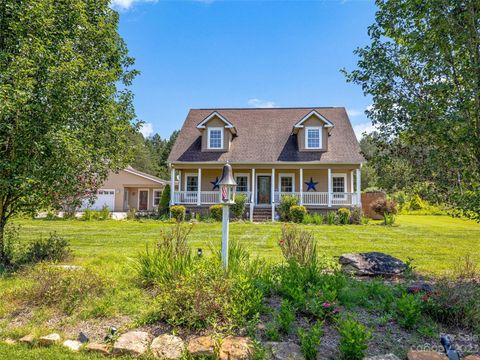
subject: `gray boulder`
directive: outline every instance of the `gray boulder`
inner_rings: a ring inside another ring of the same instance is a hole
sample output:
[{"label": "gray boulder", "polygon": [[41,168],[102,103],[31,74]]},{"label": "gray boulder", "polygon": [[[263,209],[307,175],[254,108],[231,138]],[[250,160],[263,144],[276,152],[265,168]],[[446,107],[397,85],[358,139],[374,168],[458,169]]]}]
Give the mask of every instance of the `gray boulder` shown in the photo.
[{"label": "gray boulder", "polygon": [[365,253],[351,253],[340,256],[339,261],[344,272],[359,276],[393,276],[402,274],[406,269],[406,264],[394,257],[380,252],[369,252]]},{"label": "gray boulder", "polygon": [[176,336],[168,334],[163,334],[154,339],[150,346],[151,351],[156,358],[167,360],[177,360],[182,358],[183,353],[185,349],[185,345],[182,339]]},{"label": "gray boulder", "polygon": [[152,339],[151,335],[149,333],[140,331],[132,331],[121,335],[115,343],[113,347],[113,355],[131,355],[136,356],[143,355],[147,351],[149,346]]}]

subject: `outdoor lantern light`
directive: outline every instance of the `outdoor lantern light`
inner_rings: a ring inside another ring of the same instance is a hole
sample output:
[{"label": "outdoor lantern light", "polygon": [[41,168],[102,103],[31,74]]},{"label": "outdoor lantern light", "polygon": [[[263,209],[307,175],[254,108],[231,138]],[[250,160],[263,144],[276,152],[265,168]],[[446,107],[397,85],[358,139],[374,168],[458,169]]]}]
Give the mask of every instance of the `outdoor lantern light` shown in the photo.
[{"label": "outdoor lantern light", "polygon": [[222,176],[218,183],[220,188],[220,202],[223,206],[222,221],[222,261],[224,269],[227,270],[228,266],[228,243],[229,221],[229,206],[234,204],[235,196],[236,183],[233,177],[232,170],[231,166],[227,163],[223,168]]},{"label": "outdoor lantern light", "polygon": [[203,253],[203,250],[200,248],[198,248],[197,251],[197,255],[198,257],[202,257]]}]

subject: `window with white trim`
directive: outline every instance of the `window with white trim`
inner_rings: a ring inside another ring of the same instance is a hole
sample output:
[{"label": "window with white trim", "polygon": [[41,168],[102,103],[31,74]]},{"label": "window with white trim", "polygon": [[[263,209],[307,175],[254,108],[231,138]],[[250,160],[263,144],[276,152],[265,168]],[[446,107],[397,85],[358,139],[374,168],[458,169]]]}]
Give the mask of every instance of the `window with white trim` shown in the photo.
[{"label": "window with white trim", "polygon": [[186,190],[187,192],[191,192],[198,191],[198,176],[196,175],[187,175],[186,178]]},{"label": "window with white trim", "polygon": [[210,127],[212,128],[208,128],[208,148],[211,149],[223,149],[223,128],[216,128]]},{"label": "window with white trim", "polygon": [[343,197],[345,192],[346,192],[346,175],[341,174],[343,175],[333,175],[332,178],[332,192],[334,193],[334,197],[339,198]]},{"label": "window with white trim", "polygon": [[305,130],[305,145],[307,149],[321,149],[322,147],[322,128],[320,127],[306,127]]},{"label": "window with white trim", "polygon": [[293,192],[293,177],[291,176],[281,176],[280,179],[280,192]]},{"label": "window with white trim", "polygon": [[154,190],[153,197],[153,202],[154,206],[158,206],[160,204],[160,200],[162,195],[162,191],[160,190]]},{"label": "window with white trim", "polygon": [[237,182],[236,191],[239,192],[248,192],[248,177],[244,175],[236,175],[235,178],[236,184]]}]

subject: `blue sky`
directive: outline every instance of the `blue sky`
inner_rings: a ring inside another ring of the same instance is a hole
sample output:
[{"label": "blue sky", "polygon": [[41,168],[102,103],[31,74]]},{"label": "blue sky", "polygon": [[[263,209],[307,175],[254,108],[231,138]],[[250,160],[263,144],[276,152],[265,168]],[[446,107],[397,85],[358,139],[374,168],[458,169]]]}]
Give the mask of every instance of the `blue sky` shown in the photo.
[{"label": "blue sky", "polygon": [[287,107],[310,106],[346,106],[357,134],[372,128],[363,111],[371,104],[371,100],[363,95],[359,86],[347,83],[339,70],[343,68],[354,69],[356,62],[353,49],[368,44],[367,27],[373,22],[375,10],[374,1],[332,0],[308,2],[304,1],[228,1],[203,0],[191,1],[113,0],[113,6],[120,12],[120,32],[127,43],[131,55],[136,58],[136,68],[142,73],[134,81],[135,106],[138,117],[146,123],[142,132],[147,135],[157,132],[163,137],[169,136],[172,131],[180,128],[190,108],[221,107]]}]

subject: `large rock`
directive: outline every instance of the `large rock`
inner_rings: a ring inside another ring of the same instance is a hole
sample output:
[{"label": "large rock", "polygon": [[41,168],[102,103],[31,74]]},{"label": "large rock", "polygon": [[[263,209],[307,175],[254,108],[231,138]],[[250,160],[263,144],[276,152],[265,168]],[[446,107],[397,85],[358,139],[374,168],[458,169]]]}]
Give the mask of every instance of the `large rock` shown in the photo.
[{"label": "large rock", "polygon": [[433,288],[429,283],[421,281],[419,281],[412,284],[407,288],[407,292],[412,293],[417,293],[421,292],[422,293],[429,294],[433,293],[434,289]]},{"label": "large rock", "polygon": [[204,356],[211,357],[215,356],[215,349],[214,342],[211,336],[201,336],[197,337],[193,337],[188,343],[187,350],[190,355],[196,357]]},{"label": "large rock", "polygon": [[300,346],[295,343],[291,342],[270,342],[265,345],[270,348],[271,354],[271,360],[304,360],[304,356],[302,354]]},{"label": "large rock", "polygon": [[34,335],[32,334],[28,334],[19,339],[19,342],[26,344],[32,345],[34,341]]},{"label": "large rock", "polygon": [[410,351],[407,355],[408,360],[448,360],[448,357],[445,355],[440,353],[428,351]]},{"label": "large rock", "polygon": [[383,355],[379,355],[370,357],[364,358],[364,360],[401,360],[395,355],[390,353],[390,354]]},{"label": "large rock", "polygon": [[61,339],[60,335],[56,333],[52,333],[52,334],[47,335],[39,338],[39,344],[44,346],[48,346],[53,345],[59,343]]},{"label": "large rock", "polygon": [[16,341],[12,339],[8,338],[3,341],[6,345],[15,345],[16,343]]},{"label": "large rock", "polygon": [[151,341],[152,337],[149,333],[140,331],[132,331],[121,335],[115,343],[113,347],[113,354],[117,355],[121,355],[121,354],[137,356],[142,355],[147,351]]},{"label": "large rock", "polygon": [[468,355],[470,356],[466,356],[463,360],[480,360],[480,356],[472,355]]},{"label": "large rock", "polygon": [[71,350],[71,351],[78,352],[82,346],[82,344],[80,341],[74,340],[66,340],[63,342],[63,346]]},{"label": "large rock", "polygon": [[108,345],[99,343],[88,343],[85,348],[86,350],[90,352],[97,353],[104,355],[109,355],[110,353],[110,348]]},{"label": "large rock", "polygon": [[342,270],[348,273],[360,276],[392,276],[402,274],[406,269],[406,264],[400,260],[389,255],[379,252],[369,252],[367,253],[351,253],[340,256],[339,261],[342,266]]},{"label": "large rock", "polygon": [[150,346],[151,351],[156,358],[168,360],[176,360],[182,358],[185,347],[183,340],[179,337],[167,334],[163,334],[154,339]]},{"label": "large rock", "polygon": [[246,337],[241,337],[229,336],[224,339],[220,348],[220,360],[250,360],[253,355],[253,344],[250,339]]}]

